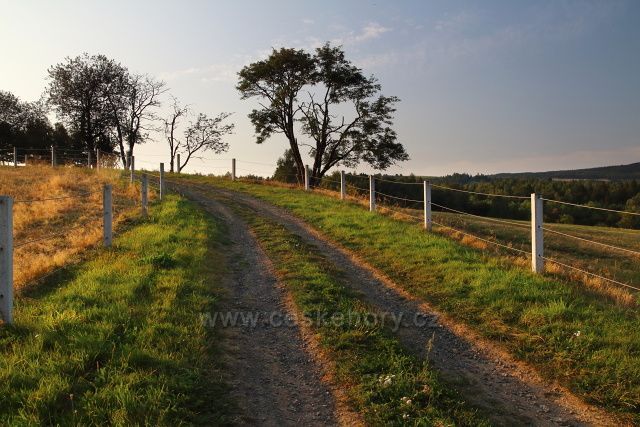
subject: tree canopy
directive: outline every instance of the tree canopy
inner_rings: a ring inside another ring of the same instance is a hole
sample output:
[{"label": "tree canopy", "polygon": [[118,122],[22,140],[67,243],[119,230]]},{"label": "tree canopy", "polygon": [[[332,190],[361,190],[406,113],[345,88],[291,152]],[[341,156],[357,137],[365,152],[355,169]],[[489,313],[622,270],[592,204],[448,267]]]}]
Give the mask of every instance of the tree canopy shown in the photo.
[{"label": "tree canopy", "polygon": [[[311,183],[315,185],[333,166],[342,165],[353,168],[362,161],[382,171],[397,162],[407,160],[408,156],[403,146],[397,142],[397,136],[392,127],[397,97],[380,95],[381,87],[374,76],[368,77],[357,67],[347,60],[341,47],[335,47],[325,44],[312,55],[302,50],[283,48],[273,51],[267,59],[250,64],[240,71],[237,87],[243,99],[258,98],[260,107],[248,114],[255,129],[257,143],[262,143],[276,133],[282,133],[287,138],[296,167],[299,181],[304,175],[304,164],[300,151],[301,146],[307,146],[309,155],[313,158]],[[308,138],[312,143],[298,142],[298,132]]]}]

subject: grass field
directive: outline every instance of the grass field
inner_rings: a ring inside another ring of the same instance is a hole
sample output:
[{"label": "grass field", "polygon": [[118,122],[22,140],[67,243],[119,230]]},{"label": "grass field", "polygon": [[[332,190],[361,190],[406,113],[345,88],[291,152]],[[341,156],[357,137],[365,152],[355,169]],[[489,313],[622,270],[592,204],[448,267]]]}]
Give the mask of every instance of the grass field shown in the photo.
[{"label": "grass field", "polygon": [[345,313],[350,313],[348,321],[330,321],[319,324],[311,322],[314,333],[318,338],[324,351],[332,361],[336,370],[336,379],[347,392],[351,404],[363,417],[368,425],[463,425],[476,426],[489,424],[476,411],[440,382],[428,365],[403,350],[397,338],[381,325],[368,324],[362,320],[372,318],[376,313],[342,283],[341,273],[300,238],[277,223],[255,215],[251,211],[237,207],[238,211],[250,225],[260,243],[273,263],[276,273],[292,295],[299,313],[325,313],[328,320]]},{"label": "grass field", "polygon": [[418,227],[386,216],[367,212],[357,203],[345,203],[330,197],[288,188],[253,184],[206,177],[184,177],[192,182],[207,183],[246,192],[283,207],[307,221],[327,236],[355,252],[396,281],[409,292],[433,304],[447,314],[471,326],[487,337],[500,342],[516,356],[536,366],[543,375],[564,384],[587,400],[640,421],[640,319],[636,304],[620,304],[579,283],[535,275],[498,257],[467,247],[440,235],[426,233]]},{"label": "grass field", "polygon": [[16,299],[15,324],[0,328],[0,425],[135,425],[226,424],[231,406],[219,374],[212,370],[218,363],[217,336],[201,322],[200,313],[212,310],[217,298],[215,285],[222,273],[225,228],[191,204],[170,195],[163,203],[152,208],[149,221],[135,220],[115,239],[113,249],[95,249],[90,260],[68,268],[49,277],[38,287],[26,291]]},{"label": "grass field", "polygon": [[[139,189],[121,178],[122,172],[110,169],[103,169],[99,171],[75,167],[28,166],[16,168],[10,167],[0,167],[0,194],[14,197],[14,277],[15,287],[19,289],[39,279],[80,256],[83,251],[97,243],[102,237],[102,184],[112,184],[113,191],[114,226],[138,214],[136,206],[140,198]],[[53,199],[28,203],[20,201]],[[61,198],[78,194],[79,197]],[[152,191],[151,198],[155,197]],[[54,235],[51,239],[45,238]]]}]

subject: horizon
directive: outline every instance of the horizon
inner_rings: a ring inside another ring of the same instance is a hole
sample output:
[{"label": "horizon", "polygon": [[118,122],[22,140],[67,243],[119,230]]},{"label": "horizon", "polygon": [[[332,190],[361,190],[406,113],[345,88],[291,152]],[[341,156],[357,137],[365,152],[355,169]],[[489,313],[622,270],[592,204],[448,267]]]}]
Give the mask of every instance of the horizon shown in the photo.
[{"label": "horizon", "polygon": [[[328,41],[344,47],[348,59],[380,81],[383,94],[401,98],[393,124],[411,159],[381,173],[441,176],[454,173],[483,174],[553,171],[631,164],[640,161],[640,57],[640,30],[634,25],[640,15],[640,4],[628,1],[602,3],[585,1],[520,3],[494,1],[480,5],[466,2],[349,3],[298,4],[288,1],[266,4],[252,2],[213,4],[195,1],[186,5],[161,2],[91,4],[69,1],[52,3],[30,1],[18,3],[5,2],[0,37],[5,41],[4,62],[13,66],[0,68],[0,89],[10,91],[25,101],[37,100],[46,87],[46,68],[83,52],[108,55],[135,72],[147,73],[167,82],[171,94],[200,111],[213,115],[223,111],[232,112],[237,131],[227,139],[232,149],[219,157],[274,164],[288,145],[280,134],[258,146],[247,114],[257,102],[241,100],[235,86],[240,68],[266,56],[271,48],[294,47],[309,50]],[[136,163],[168,154],[164,141],[158,134],[155,141],[136,147]],[[215,173],[227,160],[189,165],[185,172]],[[117,15],[118,4],[127,5],[127,15]],[[257,175],[274,172],[255,165]],[[369,172],[373,169],[360,165],[356,172]]]}]

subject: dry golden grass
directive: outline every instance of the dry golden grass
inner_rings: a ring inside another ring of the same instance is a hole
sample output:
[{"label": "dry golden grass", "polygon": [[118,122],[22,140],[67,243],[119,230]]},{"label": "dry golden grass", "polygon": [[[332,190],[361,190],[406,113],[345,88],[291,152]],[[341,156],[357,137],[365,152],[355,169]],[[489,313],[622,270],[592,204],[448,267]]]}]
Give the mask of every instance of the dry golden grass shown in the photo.
[{"label": "dry golden grass", "polygon": [[[140,194],[138,186],[129,184],[125,179],[121,179],[121,171],[108,169],[98,171],[75,167],[61,167],[53,168],[42,165],[16,168],[8,167],[0,167],[0,194],[12,196],[14,200],[14,286],[18,289],[30,284],[71,261],[88,248],[97,244],[102,237],[102,188],[104,184],[111,184],[113,189],[114,227],[138,212]],[[43,199],[55,200],[33,201]]]}]

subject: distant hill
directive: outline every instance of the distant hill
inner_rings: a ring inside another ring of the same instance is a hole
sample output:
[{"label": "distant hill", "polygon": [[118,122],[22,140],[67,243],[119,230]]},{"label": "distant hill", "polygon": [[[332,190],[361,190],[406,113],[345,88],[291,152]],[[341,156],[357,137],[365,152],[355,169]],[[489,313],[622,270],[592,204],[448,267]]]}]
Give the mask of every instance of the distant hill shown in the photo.
[{"label": "distant hill", "polygon": [[626,165],[610,166],[571,170],[556,171],[538,172],[508,173],[502,173],[490,175],[491,178],[530,178],[568,180],[623,180],[636,179],[640,180],[640,162]]}]

